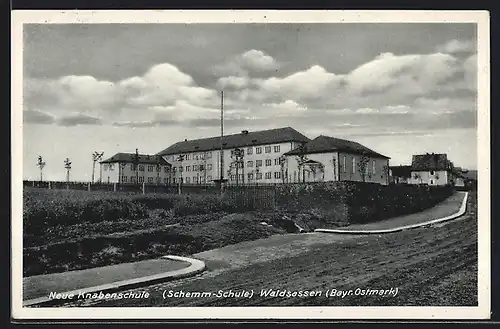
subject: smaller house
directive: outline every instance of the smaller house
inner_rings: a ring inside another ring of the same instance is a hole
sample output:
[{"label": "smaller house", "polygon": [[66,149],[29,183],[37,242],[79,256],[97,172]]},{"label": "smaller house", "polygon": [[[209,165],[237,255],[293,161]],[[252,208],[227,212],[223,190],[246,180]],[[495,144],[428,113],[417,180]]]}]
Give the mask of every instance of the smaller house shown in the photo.
[{"label": "smaller house", "polygon": [[284,159],[281,161],[283,182],[310,182],[333,181],[355,181],[376,183],[386,185],[389,183],[389,157],[376,152],[361,144],[356,142],[322,135],[284,154]]},{"label": "smaller house", "polygon": [[399,184],[407,184],[411,176],[411,172],[412,170],[410,165],[401,165],[397,166],[389,166],[390,183]]},{"label": "smaller house", "polygon": [[425,153],[427,154],[415,155],[412,156],[411,172],[411,176],[407,183],[412,184],[425,184],[433,186],[439,186],[453,184],[454,178],[454,167],[452,162],[448,160],[447,155],[445,154]]},{"label": "smaller house", "polygon": [[102,182],[107,183],[147,183],[166,184],[170,183],[171,164],[166,161],[163,157],[155,155],[150,155],[130,153],[118,153],[100,163]]}]

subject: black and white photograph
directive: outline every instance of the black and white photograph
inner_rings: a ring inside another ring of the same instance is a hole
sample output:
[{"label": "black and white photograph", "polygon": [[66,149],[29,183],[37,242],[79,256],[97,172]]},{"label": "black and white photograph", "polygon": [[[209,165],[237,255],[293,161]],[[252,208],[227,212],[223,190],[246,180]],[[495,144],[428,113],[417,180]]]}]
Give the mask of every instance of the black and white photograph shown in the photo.
[{"label": "black and white photograph", "polygon": [[12,288],[13,316],[25,319],[408,319],[488,319],[490,315],[489,110],[489,16],[487,12],[361,11],[125,11],[18,11],[12,13],[12,171]]}]

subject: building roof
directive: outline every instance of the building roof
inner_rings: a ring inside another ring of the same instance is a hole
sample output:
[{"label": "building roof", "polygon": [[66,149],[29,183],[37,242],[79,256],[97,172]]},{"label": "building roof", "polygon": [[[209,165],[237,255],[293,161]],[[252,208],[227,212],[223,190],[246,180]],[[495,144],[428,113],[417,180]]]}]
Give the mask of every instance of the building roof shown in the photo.
[{"label": "building roof", "polygon": [[[239,147],[287,142],[308,142],[310,139],[289,126],[284,128],[280,128],[253,132],[243,131],[241,133],[223,136],[223,149],[231,149]],[[220,136],[193,140],[187,140],[175,143],[162,151],[157,153],[157,155],[167,155],[216,150],[220,149]]]},{"label": "building roof", "polygon": [[412,170],[415,171],[441,170],[449,170],[453,168],[453,166],[447,158],[447,154],[441,154],[428,153],[420,155],[412,155]]},{"label": "building roof", "polygon": [[401,165],[397,166],[391,166],[389,167],[392,173],[392,176],[395,177],[403,177],[410,178],[412,169],[411,165]]},{"label": "building roof", "polygon": [[[136,154],[134,153],[117,153],[111,157],[101,162],[102,163],[114,163],[118,162],[125,163],[134,163]],[[151,155],[139,154],[139,164],[150,164],[171,165],[167,161],[160,156],[155,155]]]},{"label": "building roof", "polygon": [[334,151],[341,151],[358,154],[362,154],[371,156],[389,159],[389,157],[378,153],[356,142],[322,135],[321,135],[306,143],[302,148],[298,147],[291,151],[284,154],[287,155],[297,155],[301,154],[324,153]]}]

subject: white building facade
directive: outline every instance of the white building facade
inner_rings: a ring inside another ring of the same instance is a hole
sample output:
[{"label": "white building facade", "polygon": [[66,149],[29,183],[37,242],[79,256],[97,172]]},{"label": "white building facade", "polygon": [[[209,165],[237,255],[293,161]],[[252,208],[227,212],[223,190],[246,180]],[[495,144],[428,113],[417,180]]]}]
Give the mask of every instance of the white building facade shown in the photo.
[{"label": "white building facade", "polygon": [[[171,165],[162,158],[154,155],[139,155],[137,161],[136,159],[136,155],[132,153],[119,153],[100,163],[103,183],[134,183],[161,184],[170,184],[170,179]],[[136,162],[139,164],[136,167]]]},{"label": "white building facade", "polygon": [[389,158],[365,147],[359,143],[326,136],[320,136],[315,139],[305,144],[303,149],[296,149],[285,154],[285,162],[283,168],[285,182],[310,182],[333,181],[355,181],[376,183],[386,185],[389,183]]},{"label": "white building facade", "polygon": [[[278,183],[283,181],[280,161],[285,153],[308,141],[309,139],[290,127],[253,132],[243,131],[238,134],[224,136],[222,140],[222,151],[223,157],[221,166],[221,147],[220,137],[215,137],[181,142],[177,143],[157,154],[163,157],[167,162],[172,164],[172,183],[178,183],[182,180],[183,184],[198,184],[213,183],[221,178],[226,179],[228,184],[243,184]],[[241,157],[236,157],[235,150],[241,150]]]}]

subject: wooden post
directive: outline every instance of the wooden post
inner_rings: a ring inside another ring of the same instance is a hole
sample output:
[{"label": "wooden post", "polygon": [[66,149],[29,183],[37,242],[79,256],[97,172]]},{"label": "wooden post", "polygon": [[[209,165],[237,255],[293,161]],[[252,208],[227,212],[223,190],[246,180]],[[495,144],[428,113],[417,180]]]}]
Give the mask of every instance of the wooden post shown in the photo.
[{"label": "wooden post", "polygon": [[32,186],[35,187],[35,181],[32,181]]},{"label": "wooden post", "polygon": [[92,183],[88,182],[88,190],[90,193],[91,189],[91,184]]},{"label": "wooden post", "polygon": [[49,180],[48,184],[48,188],[50,191],[51,187],[51,183]]},{"label": "wooden post", "polygon": [[117,190],[117,184],[115,181],[113,184],[113,191],[116,192]]},{"label": "wooden post", "polygon": [[145,190],[146,192],[145,187],[145,182],[143,182],[142,185],[142,194],[145,194]]}]

